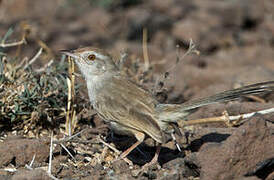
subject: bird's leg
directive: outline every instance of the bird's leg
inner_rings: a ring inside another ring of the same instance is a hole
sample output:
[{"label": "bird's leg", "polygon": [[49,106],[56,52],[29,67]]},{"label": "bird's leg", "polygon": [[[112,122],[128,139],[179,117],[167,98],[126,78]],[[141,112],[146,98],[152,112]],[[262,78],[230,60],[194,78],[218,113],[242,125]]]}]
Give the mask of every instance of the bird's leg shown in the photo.
[{"label": "bird's leg", "polygon": [[128,155],[128,154],[140,144],[143,142],[140,141],[138,141],[135,143],[121,154],[120,157],[122,159],[131,166],[133,166],[133,165],[132,161],[125,157]]},{"label": "bird's leg", "polygon": [[138,131],[134,131],[134,134],[137,140],[137,142],[135,143],[130,147],[122,153],[120,157],[123,159],[134,149],[140,144],[144,141],[145,135],[144,133]]},{"label": "bird's leg", "polygon": [[148,167],[156,163],[157,163],[161,148],[161,144],[158,144],[157,147],[155,154],[152,160],[144,165],[142,168],[142,170],[144,170]]},{"label": "bird's leg", "polygon": [[148,164],[151,164],[149,165],[156,163],[157,163],[161,148],[161,144],[158,144],[155,154],[153,158]]},{"label": "bird's leg", "polygon": [[142,141],[138,141],[135,143],[121,154],[120,157],[123,159],[134,149],[140,144],[142,143]]}]

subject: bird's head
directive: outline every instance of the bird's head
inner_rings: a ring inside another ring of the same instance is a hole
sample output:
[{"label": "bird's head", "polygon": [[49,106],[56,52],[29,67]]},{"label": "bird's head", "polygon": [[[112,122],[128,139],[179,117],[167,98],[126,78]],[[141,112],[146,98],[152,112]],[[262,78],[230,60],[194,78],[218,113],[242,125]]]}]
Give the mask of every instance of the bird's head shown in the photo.
[{"label": "bird's head", "polygon": [[74,50],[62,50],[61,53],[66,55],[72,57],[78,66],[81,72],[86,79],[88,79],[91,77],[98,76],[102,76],[106,75],[110,73],[117,72],[118,70],[111,56],[111,55],[100,49],[92,47],[84,47],[86,48],[81,48]]}]

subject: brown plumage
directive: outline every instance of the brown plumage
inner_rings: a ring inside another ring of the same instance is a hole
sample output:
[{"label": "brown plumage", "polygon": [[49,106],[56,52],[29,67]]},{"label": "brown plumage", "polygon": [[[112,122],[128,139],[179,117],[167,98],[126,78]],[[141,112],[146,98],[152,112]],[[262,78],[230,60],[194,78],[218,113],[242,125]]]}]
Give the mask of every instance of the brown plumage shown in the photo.
[{"label": "brown plumage", "polygon": [[[213,103],[233,100],[245,95],[262,93],[263,92],[274,91],[274,81],[255,84],[232,90],[223,92],[212,96],[180,104],[161,104],[148,92],[129,80],[121,74],[109,54],[100,49],[92,47],[86,47],[71,51],[63,51],[63,53],[74,58],[82,73],[86,80],[90,100],[94,108],[104,120],[110,123],[112,129],[118,133],[135,136],[138,141],[122,154],[122,158],[126,156],[144,140],[145,136],[149,136],[159,143],[163,143],[167,140],[165,134],[170,133],[171,124],[184,119],[194,110],[199,107]],[[158,146],[155,156],[152,161],[152,163],[156,162],[160,150],[160,146]],[[91,55],[97,58],[91,60],[87,57]]]},{"label": "brown plumage", "polygon": [[[128,128],[128,131],[135,130],[145,133],[150,136],[155,140],[160,143],[165,142],[165,137],[160,128],[157,122],[157,115],[155,109],[158,103],[151,95],[151,94],[127,80],[118,75],[112,77],[108,84],[101,89],[95,102],[94,107],[98,112],[101,117],[107,121],[114,121],[119,127],[122,126]],[[116,132],[123,134],[123,132],[116,128]],[[133,133],[126,135],[135,135]]]}]

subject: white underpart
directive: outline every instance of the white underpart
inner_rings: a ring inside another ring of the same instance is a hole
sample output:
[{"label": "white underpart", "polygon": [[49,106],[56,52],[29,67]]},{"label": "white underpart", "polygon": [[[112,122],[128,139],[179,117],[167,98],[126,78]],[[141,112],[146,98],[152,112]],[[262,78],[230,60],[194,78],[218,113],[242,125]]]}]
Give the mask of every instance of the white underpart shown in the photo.
[{"label": "white underpart", "polygon": [[94,104],[95,103],[97,90],[101,88],[102,84],[102,78],[97,76],[98,75],[96,75],[86,78],[87,85],[89,98],[92,104]]}]

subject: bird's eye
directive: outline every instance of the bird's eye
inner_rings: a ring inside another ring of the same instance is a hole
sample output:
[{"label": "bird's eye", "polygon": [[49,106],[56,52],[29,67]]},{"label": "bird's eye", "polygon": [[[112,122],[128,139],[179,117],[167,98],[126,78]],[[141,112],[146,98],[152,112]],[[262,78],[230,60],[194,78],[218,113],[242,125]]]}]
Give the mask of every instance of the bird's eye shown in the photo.
[{"label": "bird's eye", "polygon": [[94,54],[90,54],[88,57],[88,59],[92,61],[96,59],[96,56]]}]

